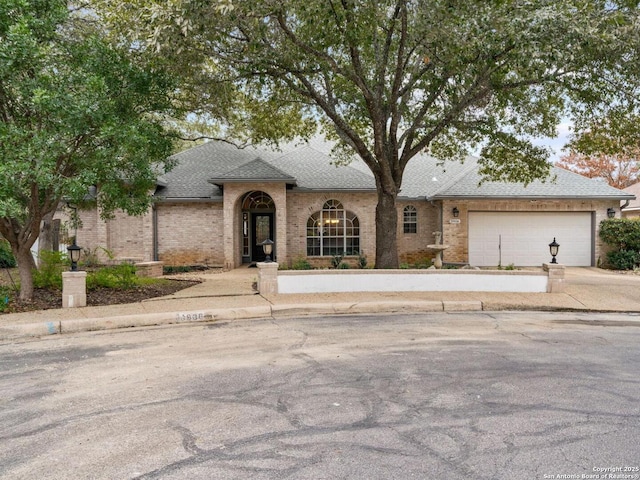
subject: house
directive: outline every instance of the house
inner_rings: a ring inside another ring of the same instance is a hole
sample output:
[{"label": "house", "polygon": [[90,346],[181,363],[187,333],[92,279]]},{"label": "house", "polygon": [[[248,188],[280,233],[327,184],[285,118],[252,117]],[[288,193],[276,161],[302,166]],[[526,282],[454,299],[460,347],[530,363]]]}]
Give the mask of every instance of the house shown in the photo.
[{"label": "house", "polygon": [[624,189],[624,191],[636,197],[634,200],[626,200],[621,206],[621,213],[623,218],[633,218],[640,219],[640,181]]},{"label": "house", "polygon": [[[251,148],[240,149],[222,142],[209,142],[175,155],[176,168],[158,179],[154,207],[143,217],[130,217],[122,214],[103,222],[95,211],[83,211],[77,242],[86,249],[107,248],[116,258],[138,261],[160,260],[166,265],[217,265],[230,268],[265,259],[260,242],[271,238],[275,243],[273,256],[282,264],[289,265],[303,257],[316,266],[329,265],[333,255],[344,254],[352,263],[363,253],[372,264],[375,257],[375,210],[377,199],[374,179],[366,167],[356,161],[347,166],[335,166],[328,155],[308,144],[279,153]],[[525,266],[537,265],[550,260],[548,244],[555,238],[560,245],[559,262],[568,265],[584,266],[595,265],[604,253],[597,234],[599,222],[606,218],[608,208],[620,212],[620,202],[633,199],[634,195],[567,171],[554,168],[555,181],[533,182],[527,186],[511,183],[487,182],[480,184],[477,159],[469,157],[465,162],[440,162],[424,154],[409,161],[397,203],[399,256],[402,263],[428,263],[437,253],[427,246],[435,242],[434,232],[442,232],[442,243],[448,245],[443,256],[445,262],[486,266],[510,265]]]}]

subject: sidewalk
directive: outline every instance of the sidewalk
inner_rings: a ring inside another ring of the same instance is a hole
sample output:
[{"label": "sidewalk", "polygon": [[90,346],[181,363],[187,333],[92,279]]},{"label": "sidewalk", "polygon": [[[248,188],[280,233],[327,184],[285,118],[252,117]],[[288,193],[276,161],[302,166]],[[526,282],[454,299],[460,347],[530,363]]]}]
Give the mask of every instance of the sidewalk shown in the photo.
[{"label": "sidewalk", "polygon": [[0,341],[22,337],[107,329],[193,322],[308,315],[360,314],[405,312],[414,313],[437,311],[558,310],[569,311],[640,312],[640,275],[624,274],[593,268],[568,267],[566,271],[566,288],[564,293],[420,292],[360,293],[340,293],[262,296],[251,290],[258,273],[256,268],[241,268],[226,272],[196,274],[204,282],[168,296],[131,304],[49,310],[14,314],[0,315]]}]

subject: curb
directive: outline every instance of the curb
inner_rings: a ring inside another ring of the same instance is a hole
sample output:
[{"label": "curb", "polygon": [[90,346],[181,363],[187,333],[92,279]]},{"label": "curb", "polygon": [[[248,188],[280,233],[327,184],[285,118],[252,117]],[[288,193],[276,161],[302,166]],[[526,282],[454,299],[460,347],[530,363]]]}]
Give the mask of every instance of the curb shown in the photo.
[{"label": "curb", "polygon": [[231,320],[269,318],[283,318],[297,316],[346,315],[390,313],[415,313],[457,311],[480,311],[484,309],[481,301],[418,301],[412,302],[386,301],[384,302],[368,302],[324,304],[306,304],[274,305],[251,307],[237,307],[233,308],[127,315],[99,318],[89,318],[11,325],[0,328],[0,340],[10,340],[27,337],[40,337],[50,335],[150,326],[212,322],[222,320]]}]

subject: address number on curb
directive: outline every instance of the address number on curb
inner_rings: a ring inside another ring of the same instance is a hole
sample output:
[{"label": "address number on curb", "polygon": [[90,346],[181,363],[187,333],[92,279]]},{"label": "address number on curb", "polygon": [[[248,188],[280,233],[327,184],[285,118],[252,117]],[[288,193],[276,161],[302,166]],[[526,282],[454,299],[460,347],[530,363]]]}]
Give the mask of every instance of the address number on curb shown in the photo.
[{"label": "address number on curb", "polygon": [[199,321],[212,320],[215,318],[210,314],[206,314],[202,312],[196,312],[192,313],[176,313],[176,321],[180,322],[183,321]]}]

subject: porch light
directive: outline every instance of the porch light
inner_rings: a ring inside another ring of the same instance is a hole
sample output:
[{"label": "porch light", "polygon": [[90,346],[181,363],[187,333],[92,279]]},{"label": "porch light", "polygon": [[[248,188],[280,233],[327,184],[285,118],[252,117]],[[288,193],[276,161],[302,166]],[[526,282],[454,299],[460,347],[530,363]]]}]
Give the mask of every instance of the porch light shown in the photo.
[{"label": "porch light", "polygon": [[615,209],[610,207],[610,208],[607,209],[607,217],[610,218],[614,218],[615,216]]},{"label": "porch light", "polygon": [[266,239],[261,243],[263,250],[264,253],[266,257],[265,260],[266,263],[272,262],[271,256],[273,249],[273,245],[276,243],[270,239]]},{"label": "porch light", "polygon": [[456,207],[454,207],[452,211],[453,215],[454,218],[458,218],[459,214],[459,209]]},{"label": "porch light", "polygon": [[560,245],[556,242],[556,238],[554,236],[553,242],[549,244],[550,253],[552,256],[551,264],[555,264],[557,263],[556,258],[559,248]]},{"label": "porch light", "polygon": [[77,271],[77,265],[79,261],[81,253],[81,247],[77,246],[76,242],[76,238],[74,237],[72,245],[67,247],[68,254],[71,262],[71,271]]}]

